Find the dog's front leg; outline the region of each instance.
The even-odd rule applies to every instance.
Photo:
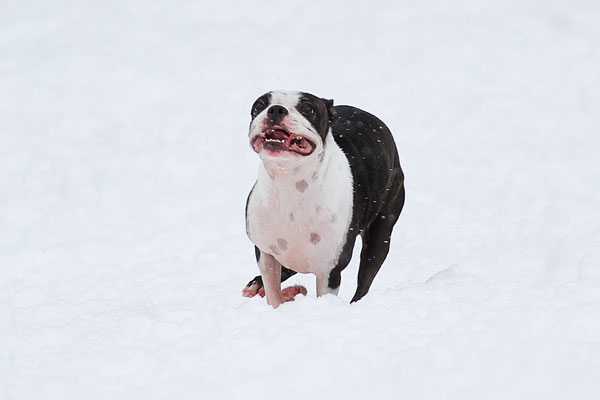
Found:
[[[267,299],[267,303],[275,308],[279,306],[284,301],[282,292],[281,291],[281,264],[271,255],[261,251],[258,262],[259,269],[261,273]]]

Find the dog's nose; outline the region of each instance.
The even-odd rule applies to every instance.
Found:
[[[268,109],[267,113],[269,117],[270,120],[274,123],[278,123],[284,116],[288,114],[288,110],[284,107],[279,105],[273,105]]]

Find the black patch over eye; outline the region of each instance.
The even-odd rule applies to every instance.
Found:
[[[305,114],[311,115],[314,114],[315,110],[315,109],[312,104],[311,104],[307,102],[303,102],[300,106],[300,111]]]
[[[258,99],[254,104],[252,107],[251,114],[253,118],[255,117],[266,108],[266,104],[262,99]]]

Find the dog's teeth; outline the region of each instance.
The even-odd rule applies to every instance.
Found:
[[[303,137],[299,135],[297,136],[296,137],[297,140],[302,140]]]

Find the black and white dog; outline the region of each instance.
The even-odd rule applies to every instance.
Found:
[[[391,133],[384,123],[371,114],[351,106],[333,106],[333,102],[307,93],[291,91],[272,91],[258,98],[252,107],[249,135],[250,145],[261,159],[257,180],[248,197],[246,208],[246,227],[248,236],[254,244],[260,275],[251,280],[242,292],[244,296],[266,295],[268,304],[276,307],[300,293],[306,294],[306,288],[296,286],[281,290],[281,282],[297,272],[316,274],[317,296],[329,293],[338,294],[341,278],[341,272],[349,263],[357,235],[361,234],[363,242],[358,277],[358,287],[351,301],[355,302],[366,295],[389,250],[391,233],[403,207],[405,199],[404,178],[395,144]]]

